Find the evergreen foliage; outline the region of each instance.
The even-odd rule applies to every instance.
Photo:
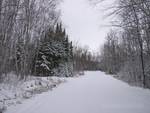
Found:
[[[72,76],[72,70],[69,69],[69,67],[73,67],[70,65],[72,65],[72,44],[73,43],[69,42],[68,37],[66,34],[65,29],[62,28],[62,24],[57,24],[55,30],[53,30],[50,28],[46,34],[45,35],[45,36],[41,41],[38,54],[37,56],[37,60],[35,62],[36,68],[35,70],[37,75],[40,76],[51,76],[55,75],[60,76]],[[63,73],[61,72],[64,71]],[[69,64],[70,66],[68,66]],[[63,66],[63,70],[62,68]]]

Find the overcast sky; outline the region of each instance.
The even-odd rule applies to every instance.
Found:
[[[104,27],[104,25],[108,25],[109,20],[105,18],[104,17],[104,10],[99,10],[93,7],[88,1],[89,0],[64,0],[64,1],[61,5],[62,16],[62,20],[66,28],[70,38],[73,41],[78,41],[83,47],[83,45],[87,45],[91,48],[90,49],[95,51],[104,43],[105,37],[107,33],[110,28],[108,27]]]

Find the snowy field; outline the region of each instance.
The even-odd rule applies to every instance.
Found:
[[[62,84],[57,88],[52,91],[42,93],[32,98],[25,101],[21,104],[18,104],[14,106],[10,106],[5,113],[150,113],[150,90],[134,87],[132,87],[125,83],[121,81],[117,80],[112,77],[108,75],[106,75],[102,72],[86,72],[85,75],[77,78],[68,78],[68,82],[64,84]]]

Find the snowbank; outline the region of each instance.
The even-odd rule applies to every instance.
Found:
[[[46,91],[51,90],[58,85],[63,82],[65,82],[65,80],[64,78],[52,77],[28,77],[25,82],[23,79],[22,81],[18,80],[18,78],[13,74],[9,74],[7,78],[7,79],[4,80],[3,83],[0,84],[0,113],[7,109],[7,107],[11,106],[12,105],[21,104],[24,99],[26,99],[30,98],[36,94],[39,94]]]

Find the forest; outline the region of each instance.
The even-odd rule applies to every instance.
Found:
[[[16,74],[19,79],[24,79],[28,76],[67,76],[65,77],[73,76],[81,71],[88,70],[101,70],[111,74],[117,74],[122,79],[126,81],[140,84],[145,87],[150,87],[149,83],[150,79],[149,74],[150,76],[150,38],[150,2],[147,0],[115,0],[115,4],[109,8],[109,16],[117,17],[112,23],[112,28],[108,34],[107,34],[105,43],[98,54],[95,54],[90,51],[88,47],[79,45],[71,41],[64,26],[60,17],[61,13],[57,7],[61,1],[57,0],[38,0],[40,1],[32,0],[1,0],[0,3],[0,70],[0,80],[2,81],[8,74],[12,72]],[[96,1],[96,3],[102,2],[104,1]]]
[[[150,113],[150,46],[150,0],[67,0],[0,0],[0,113],[107,113]],[[102,24],[108,23],[106,18],[110,18],[109,24],[103,26]],[[109,7],[105,7],[106,4],[114,1]],[[96,8],[104,8],[104,10],[99,12]],[[109,27],[108,33],[104,27]],[[97,48],[97,43],[101,46]],[[59,84],[63,84],[59,88]],[[101,12],[103,14],[96,14]]]
[[[146,87],[150,87],[150,4],[149,0],[116,0],[114,5],[109,9],[113,10],[109,13],[109,16],[114,16],[118,18],[111,22],[113,27],[108,34],[107,34],[105,43],[102,49],[100,64],[100,68],[104,71],[111,74],[118,74],[118,75],[121,79],[126,81],[130,83],[135,83],[140,84],[140,86]]]
[[[1,81],[10,73],[15,73],[20,80],[25,79],[29,76],[72,76],[80,71],[86,70],[90,70],[98,67],[89,67],[89,63],[97,64],[96,57],[91,54],[87,48],[81,47],[72,43],[69,38],[67,33],[62,23],[60,16],[60,12],[57,7],[61,1],[57,0],[1,0],[0,3],[0,62],[0,77]]]

